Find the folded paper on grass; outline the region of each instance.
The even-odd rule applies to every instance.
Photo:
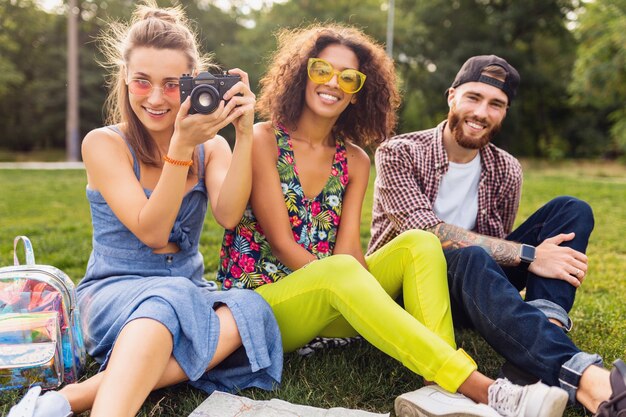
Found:
[[[266,401],[253,400],[248,398],[215,391],[188,416],[191,417],[308,417],[389,417],[390,413],[382,414],[364,411],[341,408],[324,409],[313,407],[293,404],[279,399],[273,399]]]

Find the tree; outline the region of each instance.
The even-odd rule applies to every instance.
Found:
[[[427,128],[446,118],[447,109],[444,94],[463,62],[472,55],[495,54],[503,57],[518,69],[522,79],[518,97],[509,110],[503,133],[497,140],[498,144],[518,155],[546,155],[549,151],[564,155],[571,150],[562,130],[572,116],[566,107],[568,74],[574,59],[575,40],[567,28],[568,16],[575,8],[574,2],[567,0],[530,0],[522,2],[511,0],[436,0],[416,2],[409,0],[396,0],[396,16],[401,16],[396,25],[395,50],[399,71],[404,82],[404,104],[400,117],[402,131]]]
[[[0,36],[0,85],[0,135],[3,139],[3,145],[16,150],[28,151],[38,147],[62,147],[64,140],[64,113],[57,110],[65,108],[65,72],[63,24],[62,19],[57,15],[49,14],[37,8],[34,1],[23,0],[2,3],[0,7],[0,20],[3,30]]]
[[[17,22],[11,18],[12,12],[12,7],[7,1],[0,4],[0,26],[4,29],[0,34],[0,101],[4,99],[11,89],[16,85],[20,84],[23,80],[23,76],[19,70],[9,58],[11,56],[16,54],[20,47],[16,39],[10,36],[11,32],[16,31]]]
[[[395,0],[394,57],[404,98],[398,132],[432,127],[446,117],[447,109],[444,94],[462,63],[473,54],[495,54],[504,57],[519,70],[522,79],[518,97],[509,110],[503,131],[496,143],[519,156],[586,157],[626,150],[625,67],[625,0],[599,0],[581,4],[577,0]],[[0,135],[3,145],[18,150],[63,146],[65,141],[66,16],[39,10],[33,0],[0,1]],[[199,31],[202,50],[214,53],[215,61],[225,68],[239,67],[249,72],[252,90],[258,92],[258,81],[264,72],[268,56],[276,49],[274,34],[277,29],[331,21],[354,25],[381,42],[385,41],[387,19],[386,0],[290,0],[272,3],[268,0],[259,10],[252,10],[245,0],[232,0],[230,9],[217,8],[217,0],[158,0],[161,7],[181,2]],[[132,0],[80,0],[80,114],[81,136],[103,123],[102,107],[106,93],[104,70],[97,64],[101,59],[95,39],[111,19],[128,20],[135,4]],[[569,29],[579,14],[580,26],[573,32]],[[225,129],[225,137],[233,134]]]
[[[611,143],[609,145],[609,152],[625,154],[626,150],[626,0],[597,0],[587,4],[586,8],[580,19],[580,26],[576,32],[580,39],[570,90],[572,94],[572,104],[579,106],[588,107],[606,117],[606,121],[610,124]]]

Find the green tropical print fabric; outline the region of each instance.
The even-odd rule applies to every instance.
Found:
[[[284,127],[276,126],[275,131],[278,149],[277,170],[295,241],[319,259],[329,256],[333,253],[342,209],[342,202],[348,180],[348,169],[345,145],[342,139],[335,138],[336,150],[328,180],[323,189],[315,198],[310,199],[305,196],[298,176],[291,139]],[[220,263],[217,275],[224,289],[237,288],[253,288],[276,281],[292,272],[288,267],[284,265],[273,255],[268,242],[249,205],[237,227],[225,231],[220,256]]]

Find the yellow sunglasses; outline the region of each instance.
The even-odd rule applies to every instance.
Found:
[[[359,91],[363,86],[366,79],[366,75],[354,69],[345,69],[342,71],[335,70],[329,62],[319,58],[309,58],[307,69],[309,79],[316,84],[324,84],[331,80],[337,74],[337,82],[340,89],[346,93],[353,94]]]

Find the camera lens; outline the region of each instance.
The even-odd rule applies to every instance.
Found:
[[[196,86],[191,93],[191,106],[197,113],[208,114],[216,110],[219,104],[220,99],[218,91],[214,87],[204,84]]]
[[[213,99],[212,96],[208,93],[204,92],[199,95],[198,96],[198,102],[201,106],[205,108],[213,105]]]

